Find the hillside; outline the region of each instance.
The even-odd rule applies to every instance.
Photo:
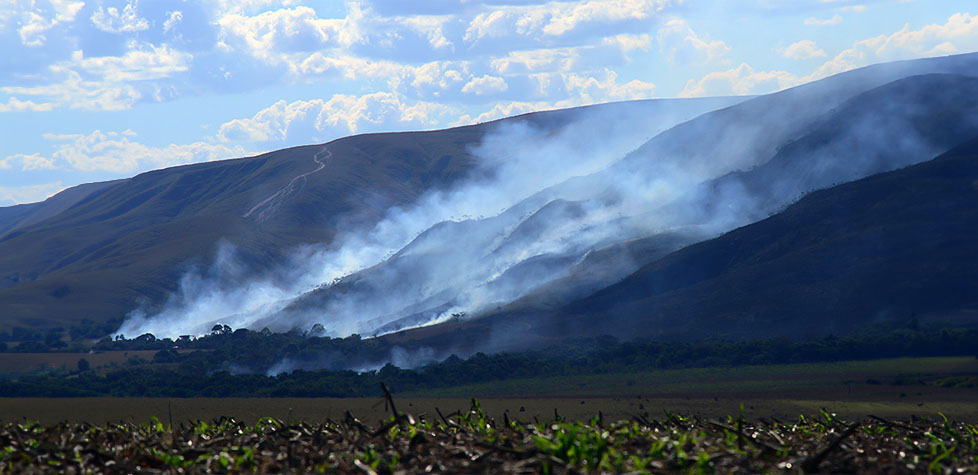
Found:
[[[767,305],[766,287],[752,291],[750,281],[737,280],[740,300],[716,300],[736,307],[726,311],[687,285],[617,292],[652,266],[665,265],[702,242],[776,214],[807,193],[927,160],[973,137],[978,127],[978,53],[878,65],[851,71],[776,93],[750,98],[635,101],[529,114],[488,123],[437,131],[362,135],[245,158],[158,170],[115,182],[75,187],[40,203],[0,209],[0,328],[73,325],[85,319],[114,326],[129,336],[150,332],[160,336],[206,333],[214,324],[279,331],[320,326],[327,336],[375,335],[448,321],[448,327],[494,328],[480,336],[458,336],[459,342],[493,346],[513,330],[505,326],[552,328],[550,322],[562,322],[552,334],[576,333],[574,321],[598,321],[626,328],[648,308],[703,308],[698,318],[728,314],[746,328],[775,311],[794,322],[784,302]],[[696,337],[700,332],[662,324],[652,334]],[[598,304],[607,292],[616,292],[615,311]],[[736,335],[734,329],[716,326],[704,334]],[[776,332],[797,334],[800,330],[787,324]],[[922,305],[917,313],[937,311]]]
[[[235,258],[246,267],[240,271],[253,275],[289,264],[295,250],[304,245],[329,243],[337,232],[367,226],[377,221],[388,209],[413,203],[428,190],[448,187],[476,169],[477,159],[471,151],[486,133],[504,121],[430,132],[371,134],[342,138],[328,144],[293,148],[247,158],[177,167],[145,173],[130,179],[71,188],[41,203],[0,209],[0,328],[72,325],[84,319],[100,322],[117,321],[135,308],[162,304],[176,289],[188,269],[210,267],[223,242],[235,248]],[[648,134],[704,112],[742,100],[731,98],[620,103],[532,114],[510,119],[546,130],[560,129],[581,114],[617,116],[648,127]]]
[[[383,211],[380,199],[392,204],[409,203],[433,183],[448,183],[462,174],[472,161],[464,145],[478,139],[480,131],[471,127],[448,134],[391,135],[353,138],[329,144],[336,156],[329,173],[312,174],[301,190],[275,214],[262,221],[242,216],[265,196],[272,195],[294,177],[315,167],[311,156],[321,148],[317,146],[295,148],[251,158],[176,168],[146,173],[96,193],[56,217],[7,233],[0,242],[0,269],[4,270],[0,300],[4,301],[5,324],[43,325],[90,319],[120,318],[135,307],[138,298],[160,299],[175,288],[177,279],[188,264],[206,265],[220,240],[236,245],[247,262],[260,269],[283,261],[282,251],[305,243],[328,241],[334,233],[339,216],[363,215],[365,220]],[[360,190],[377,190],[375,197],[365,196]]]
[[[727,336],[738,338],[781,335],[804,336],[847,333],[864,326],[886,320],[909,321],[913,316],[978,324],[978,270],[970,263],[978,252],[978,212],[974,204],[978,196],[978,138],[974,139],[928,162],[810,194],[784,212],[709,241],[693,245],[645,267],[615,285],[563,308],[562,316],[553,320],[552,326],[574,332],[596,330],[586,322],[603,321],[616,334],[698,337]]]
[[[461,354],[538,347],[567,338],[605,334],[627,339],[645,337],[668,339],[802,337],[848,334],[875,324],[905,326],[930,320],[969,325],[978,324],[978,270],[971,264],[978,251],[978,207],[978,136],[930,161],[809,194],[780,213],[712,239],[689,246],[645,266],[614,285],[554,310],[516,306],[480,319],[451,322],[385,336],[382,340],[408,349],[417,348]]]
[[[742,144],[732,132],[771,123],[785,107],[800,108],[804,103],[789,100],[787,105],[776,102],[762,114],[756,103],[775,100],[768,95],[707,114],[663,132],[638,149],[592,174],[572,177],[536,193],[493,216],[440,223],[428,229],[385,261],[309,293],[283,309],[251,322],[252,327],[284,331],[291,327],[308,328],[319,322],[330,331],[374,335],[443,320],[452,314],[486,315],[488,319],[500,312],[545,312],[599,290],[672,251],[769,216],[807,192],[927,160],[969,138],[978,127],[978,78],[951,74],[929,74],[906,77],[853,95],[820,115],[798,114],[807,120],[781,132],[784,141],[764,160],[748,132]],[[710,123],[709,140],[688,141],[688,128],[703,128],[702,123]],[[835,98],[810,93],[805,101],[822,106]],[[714,148],[727,151],[707,161],[702,155]]]
[[[636,219],[657,223],[668,231],[624,241],[597,251],[569,270],[568,275],[547,284],[510,305],[510,309],[546,309],[569,302],[572,298],[611,284],[639,268],[686,244],[697,241],[695,232],[720,232],[764,218],[780,210],[809,191],[828,187],[926,160],[968,139],[978,128],[978,79],[960,75],[934,74],[904,78],[856,95],[811,122],[806,132],[797,139],[783,144],[769,161],[746,170],[737,170],[697,185],[670,202],[650,207]],[[622,163],[632,170],[640,158],[637,151]],[[749,101],[717,113],[727,113],[753,104]],[[663,144],[668,134],[663,134],[655,139]],[[654,248],[648,248],[650,241],[659,244]],[[581,289],[576,294],[569,289]]]
[[[453,315],[492,318],[501,312],[547,312],[611,284],[667,253],[769,216],[807,192],[929,159],[970,136],[977,109],[968,99],[978,87],[978,80],[970,76],[946,73],[974,63],[978,54],[865,68],[708,112],[646,139],[641,128],[612,114],[590,115],[559,130],[501,124],[475,148],[482,158],[479,171],[447,192],[420,200],[387,216],[376,228],[349,233],[329,252],[312,254],[281,278],[202,278],[182,287],[162,310],[131,318],[120,330],[126,334],[174,335],[205,332],[217,322],[237,327],[283,331],[321,326],[328,336],[373,335],[449,320]]]

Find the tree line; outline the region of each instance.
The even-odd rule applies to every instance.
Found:
[[[204,337],[173,340],[144,336],[133,339],[104,339],[95,345],[101,350],[157,349],[152,360],[133,360],[128,364],[110,370],[87,367],[71,372],[57,371],[11,376],[0,382],[0,397],[121,396],[210,397],[325,397],[376,396],[380,381],[398,392],[511,379],[593,374],[628,373],[661,369],[842,361],[902,357],[949,356],[975,355],[978,329],[957,327],[936,329],[902,328],[879,329],[848,337],[825,337],[803,341],[780,339],[748,341],[705,340],[692,342],[670,342],[646,340],[621,341],[609,336],[575,340],[559,346],[518,353],[476,354],[464,358],[454,355],[415,369],[403,369],[389,363],[377,369],[348,369],[381,361],[390,356],[390,347],[377,339],[309,337],[297,332],[278,334],[245,330],[215,332]],[[276,366],[288,361],[288,368],[324,368],[313,370],[297,369],[276,374]],[[181,352],[185,348],[203,351]]]

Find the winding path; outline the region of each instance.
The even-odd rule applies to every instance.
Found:
[[[299,175],[293,178],[287,185],[259,203],[246,212],[243,217],[248,218],[257,212],[256,220],[260,222],[264,221],[270,217],[291,195],[300,190],[307,177],[324,169],[328,160],[332,157],[332,153],[324,146],[321,150],[314,155],[313,160],[318,166],[316,169]]]

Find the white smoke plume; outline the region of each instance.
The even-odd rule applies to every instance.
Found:
[[[555,130],[522,120],[501,121],[471,152],[482,160],[470,179],[449,190],[432,190],[411,207],[390,209],[382,220],[368,230],[339,230],[337,240],[326,246],[313,246],[297,250],[291,264],[259,278],[248,274],[245,267],[236,261],[234,247],[221,242],[213,265],[206,269],[195,269],[183,275],[178,290],[158,312],[139,309],[131,313],[117,333],[133,336],[148,332],[161,337],[207,333],[216,322],[239,328],[269,328],[282,331],[323,323],[330,336],[344,336],[354,333],[370,333],[376,329],[364,324],[381,316],[349,301],[341,312],[334,308],[326,319],[308,315],[269,319],[306,293],[385,262],[427,230],[506,214],[521,219],[535,210],[524,201],[548,187],[604,169],[658,133],[702,113],[740,102],[745,98],[720,98],[703,100],[656,101],[652,104],[622,104],[607,113],[600,108],[578,110],[576,120]],[[433,267],[450,272],[432,277],[455,280],[451,274],[462,269],[459,262],[445,262]],[[456,244],[469,242],[471,236],[460,236]],[[392,291],[387,300],[394,302],[397,293]],[[451,313],[442,312],[441,318],[447,318]]]
[[[161,336],[206,333],[216,321],[236,327],[282,331],[322,324],[328,336],[373,335],[492,311],[574,272],[594,272],[609,284],[645,262],[616,262],[610,270],[591,259],[605,248],[652,236],[672,236],[667,251],[761,219],[805,192],[929,159],[976,129],[976,107],[962,103],[961,88],[976,89],[975,80],[957,76],[913,77],[853,98],[797,93],[787,98],[767,96],[681,125],[646,141],[651,136],[698,113],[687,106],[664,107],[653,120],[583,113],[575,122],[556,130],[537,127],[528,121],[501,122],[473,151],[483,162],[474,178],[451,190],[431,190],[413,208],[393,209],[369,231],[345,233],[328,247],[300,250],[291,268],[257,280],[243,274],[230,249],[222,247],[214,266],[205,273],[189,273],[163,310],[152,315],[136,311],[118,331],[130,336],[148,332]],[[936,112],[955,126],[923,127],[920,122]]]

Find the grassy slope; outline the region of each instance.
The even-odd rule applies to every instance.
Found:
[[[178,277],[191,265],[208,265],[221,239],[236,245],[245,263],[259,270],[281,263],[288,251],[304,244],[329,242],[338,228],[349,229],[375,222],[389,208],[414,202],[425,190],[448,186],[474,169],[476,159],[469,151],[495,123],[426,132],[370,134],[343,138],[326,145],[333,154],[324,170],[307,176],[266,221],[242,215],[287,185],[296,176],[316,169],[313,159],[322,146],[297,147],[248,158],[184,166],[145,173],[89,194],[59,214],[52,203],[65,200],[63,195],[44,203],[14,208],[0,208],[0,227],[10,223],[11,232],[0,232],[0,330],[14,326],[43,327],[70,324],[84,318],[99,321],[122,317],[142,300],[159,304],[176,285]],[[524,121],[545,130],[559,128],[584,109],[612,116],[641,117],[677,107],[703,111],[737,102],[737,97],[662,101],[635,101],[529,114],[506,120]]]
[[[8,233],[0,242],[0,289],[0,326],[51,326],[88,318],[96,321],[121,317],[135,306],[140,296],[157,301],[174,288],[177,277],[188,263],[206,264],[222,238],[241,248],[245,261],[260,269],[282,259],[281,251],[305,243],[330,241],[340,216],[359,216],[369,222],[387,206],[409,203],[429,187],[444,185],[463,175],[473,162],[465,147],[478,140],[484,130],[474,127],[436,133],[390,134],[351,137],[328,144],[334,155],[325,171],[310,176],[300,192],[275,215],[260,224],[242,216],[247,210],[288,183],[294,176],[314,168],[312,157],[319,147],[298,147],[251,158],[180,167],[146,173],[93,195],[57,217]]]

